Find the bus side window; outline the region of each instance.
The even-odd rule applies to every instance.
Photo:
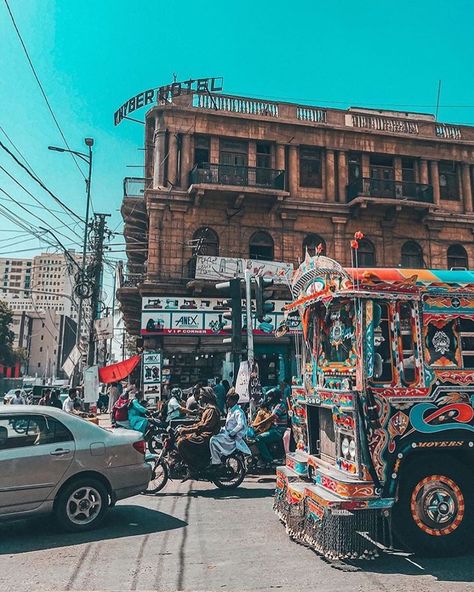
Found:
[[[462,366],[466,369],[474,369],[474,319],[459,318],[459,333],[461,342],[462,358]]]
[[[387,384],[391,384],[393,379],[392,352],[392,339],[390,325],[389,306],[385,303],[378,303],[374,305],[374,317],[379,317],[380,321],[374,328],[374,382]]]
[[[400,352],[402,368],[402,383],[406,386],[413,384],[416,379],[415,352],[416,335],[414,331],[412,313],[412,305],[409,303],[401,302],[399,305],[399,326]]]

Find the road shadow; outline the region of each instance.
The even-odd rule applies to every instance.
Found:
[[[21,553],[82,544],[92,542],[173,530],[185,527],[187,523],[172,516],[162,512],[139,506],[131,505],[121,505],[115,507],[108,512],[100,528],[91,531],[79,533],[65,533],[60,531],[50,515],[35,518],[10,521],[0,523],[0,555]]]
[[[343,561],[330,563],[336,569],[349,572],[360,571],[382,575],[423,576],[431,576],[440,582],[449,582],[472,583],[474,579],[474,551],[460,557],[431,558],[419,557],[415,554],[402,553],[382,553],[380,557],[372,561],[361,561],[347,562]]]
[[[190,490],[188,495],[195,497],[200,497],[216,499],[222,499],[226,500],[231,499],[259,499],[273,496],[275,491],[274,488],[252,488],[238,487],[238,488],[231,490],[211,489],[213,490]]]

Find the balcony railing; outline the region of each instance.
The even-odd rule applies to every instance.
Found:
[[[257,187],[281,190],[285,190],[285,171],[266,168],[260,168],[244,166],[221,164],[203,163],[194,167],[190,173],[190,184],[208,184],[231,185],[245,187]]]
[[[152,179],[147,178],[127,177],[124,180],[123,193],[124,197],[144,197],[144,193],[147,188],[151,186]]]
[[[433,203],[433,189],[431,185],[410,182],[390,180],[384,180],[372,178],[362,178],[355,181],[347,186],[347,201],[349,202],[358,197],[367,197],[417,201],[425,203]]]

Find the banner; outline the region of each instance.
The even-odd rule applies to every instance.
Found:
[[[222,315],[231,309],[224,304],[225,299],[207,298],[185,298],[171,296],[147,297],[142,299],[141,335],[225,335],[229,333],[229,329],[225,330],[226,321]],[[268,314],[263,322],[259,322],[256,318],[252,318],[253,330],[254,335],[272,335],[284,320],[284,313],[283,308],[288,301],[276,300],[274,312]],[[290,333],[300,332],[301,328],[299,316],[287,318],[287,323],[290,327]],[[246,328],[246,316],[244,310],[242,316],[242,325]]]
[[[196,279],[217,280],[239,277],[244,278],[244,274],[245,270],[251,270],[254,276],[262,276],[273,279],[275,284],[287,284],[291,279],[293,271],[293,265],[289,263],[225,257],[211,256],[197,256],[195,277]]]
[[[96,404],[98,397],[99,385],[98,366],[92,366],[85,369],[83,373],[84,389],[84,402]]]
[[[249,365],[247,361],[241,361],[236,381],[235,388],[236,392],[239,396],[239,403],[249,403],[249,394],[250,372]]]
[[[117,382],[129,376],[140,361],[140,354],[121,362],[100,368],[99,369],[99,379],[101,383],[108,383]]]
[[[143,355],[143,389],[145,397],[161,397],[162,367],[162,356],[161,352],[145,352]]]
[[[73,374],[75,368],[79,362],[81,358],[81,353],[77,346],[74,346],[69,355],[62,366],[62,370],[64,371],[69,379]]]
[[[113,316],[109,316],[94,320],[94,324],[95,340],[99,341],[104,340],[112,339],[114,327],[113,326]]]

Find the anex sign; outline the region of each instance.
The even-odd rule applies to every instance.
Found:
[[[114,125],[117,125],[131,113],[140,108],[148,105],[154,102],[159,102],[163,101],[168,102],[171,98],[196,92],[219,92],[223,90],[223,78],[219,77],[213,78],[204,78],[193,80],[189,80],[182,82],[176,82],[157,88],[150,89],[140,93],[126,101],[114,114]]]

